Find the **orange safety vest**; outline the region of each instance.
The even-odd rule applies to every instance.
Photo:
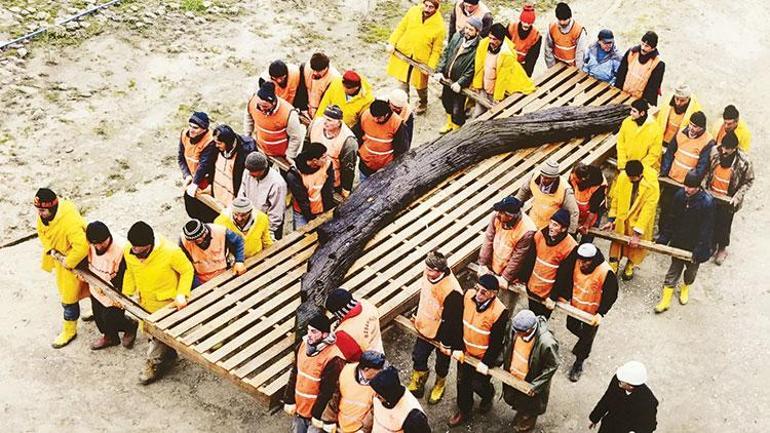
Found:
[[[203,283],[224,272],[227,268],[226,232],[226,228],[222,226],[214,224],[207,224],[212,236],[210,244],[206,250],[202,249],[193,242],[182,237],[183,246],[191,257],[196,275],[201,283]]]
[[[327,180],[327,171],[331,161],[327,158],[323,166],[315,172],[310,174],[300,173],[300,176],[307,193],[310,206],[310,210],[313,215],[321,215],[324,211],[324,205],[322,195],[322,190]],[[293,201],[293,207],[296,212],[301,212],[298,201],[294,198]]]
[[[482,312],[477,311],[474,298],[477,291],[474,289],[469,289],[464,296],[463,325],[463,339],[465,346],[465,352],[471,356],[481,359],[484,356],[489,345],[491,329],[496,322],[505,310],[504,305],[496,296],[491,302],[490,306]]]
[[[454,291],[462,294],[462,289],[455,275],[451,272],[436,283],[431,283],[424,274],[421,281],[420,297],[415,322],[415,326],[420,334],[430,339],[435,339],[437,332],[442,321],[442,316],[444,308],[444,303],[447,296]]]
[[[356,316],[344,320],[336,327],[335,332],[343,331],[352,337],[360,347],[361,351],[374,350],[384,353],[379,321],[379,314],[376,307],[368,301],[362,299],[357,301],[362,305],[362,311]]]
[[[677,150],[674,155],[674,159],[668,174],[668,177],[678,182],[683,183],[688,172],[696,167],[700,156],[701,151],[705,148],[712,139],[711,135],[705,131],[701,136],[695,139],[690,139],[684,131],[679,131],[676,136],[677,146]]]
[[[493,240],[493,253],[491,266],[494,273],[498,275],[502,274],[510,259],[516,245],[526,232],[537,231],[537,228],[528,215],[522,213],[520,218],[516,225],[510,229],[505,229],[500,221],[496,217],[494,222],[495,226],[495,236]]]
[[[648,81],[653,71],[660,61],[659,55],[643,64],[639,60],[640,52],[636,51],[631,51],[628,55],[628,66],[623,88],[622,90],[630,94],[636,98],[641,98]]]
[[[570,183],[573,189],[577,204],[580,212],[579,219],[579,225],[584,225],[588,220],[590,208],[590,200],[594,193],[600,188],[607,187],[607,181],[602,174],[602,182],[600,185],[592,186],[584,190],[580,190],[578,186],[578,182],[576,177],[573,172],[570,176]],[[591,226],[596,221],[592,221],[587,225]]]
[[[527,284],[528,290],[542,299],[547,298],[550,294],[555,281],[559,265],[572,251],[578,245],[572,236],[568,235],[557,244],[553,246],[547,245],[545,236],[542,231],[538,231],[534,237],[536,253],[536,258],[533,270]]]
[[[230,160],[219,154],[215,164],[215,174],[212,188],[213,196],[226,207],[232,203],[235,195],[233,180],[233,176],[236,158],[235,152]]]
[[[283,99],[290,104],[293,105],[296,94],[300,81],[300,73],[299,66],[294,64],[287,64],[288,72],[286,87],[282,87],[275,82],[275,89],[276,95]]]
[[[722,167],[721,165],[717,165],[712,175],[712,183],[711,181],[710,189],[714,192],[725,195],[729,195],[728,194],[729,187],[732,174],[732,166],[728,167]]]
[[[680,131],[680,127],[686,113],[684,110],[680,115],[676,113],[673,106],[669,111],[667,122],[663,137],[663,143],[670,143],[671,141],[676,135]]]
[[[112,279],[117,275],[120,265],[123,259],[123,250],[125,243],[124,239],[113,236],[111,245],[108,248],[102,255],[97,254],[93,245],[89,245],[88,254],[88,269],[95,275],[104,281],[111,284]],[[102,289],[94,285],[89,285],[90,292],[103,306],[108,307],[116,306],[114,302],[104,294]]]
[[[507,31],[509,38],[513,43],[517,54],[517,59],[522,65],[530,49],[536,44],[540,37],[539,31],[532,25],[529,33],[526,38],[521,39],[518,32],[518,22],[510,22]]]
[[[295,388],[295,395],[296,413],[301,416],[308,419],[312,418],[312,409],[315,403],[321,388],[321,377],[324,369],[329,361],[336,357],[343,357],[336,344],[325,348],[319,353],[312,357],[307,355],[307,343],[303,338],[296,356],[297,368],[297,372]]]
[[[355,137],[350,128],[342,122],[341,129],[337,136],[332,138],[325,137],[324,128],[324,121],[322,117],[314,119],[310,127],[310,141],[323,144],[327,149],[327,154],[330,158],[334,167],[335,179],[335,187],[341,187],[341,168],[340,155],[346,140],[350,137]]]
[[[201,140],[197,144],[193,144],[185,129],[181,132],[180,141],[182,142],[184,150],[184,155],[188,169],[193,177],[194,177],[200,162],[200,156],[205,148],[213,139],[213,133],[209,128],[206,132]],[[208,181],[204,179],[199,186],[199,189],[205,189],[208,185]]]
[[[332,80],[340,76],[339,72],[330,65],[325,75],[317,80],[312,78],[313,71],[308,62],[304,66],[303,71],[305,84],[308,96],[308,107],[313,115],[319,106],[322,99]]]
[[[357,379],[358,374],[357,370],[359,363],[353,363],[351,364],[346,364],[341,371],[339,378],[339,386],[340,400],[338,410],[338,417],[337,422],[339,427],[339,431],[343,433],[354,433],[359,431],[363,426],[363,422],[369,412],[372,408],[373,400],[376,399],[374,390],[370,386],[360,384]]]
[[[557,188],[555,192],[551,194],[543,193],[535,180],[540,176],[532,176],[529,187],[533,197],[532,204],[529,213],[529,215],[537,228],[539,230],[547,226],[550,219],[556,211],[560,209],[566,197],[566,182],[563,178],[559,178]]]
[[[471,17],[475,17],[481,21],[483,21],[483,17],[490,12],[489,8],[482,2],[478,2],[478,7],[475,12],[471,15],[466,15],[464,11],[463,4],[464,2],[461,0],[456,3],[455,8],[455,24],[456,22],[455,28],[458,33],[463,30],[467,22]]]
[[[277,106],[272,113],[266,115],[256,107],[257,98],[256,93],[249,101],[248,106],[248,110],[254,122],[255,128],[251,135],[256,139],[259,149],[268,156],[274,156],[285,157],[289,139],[287,131],[288,120],[291,112],[293,109],[291,105],[279,97]]]
[[[377,123],[369,110],[365,110],[361,117],[360,122],[361,129],[363,133],[363,142],[359,149],[359,154],[366,167],[373,171],[379,170],[387,165],[394,159],[392,142],[395,135],[402,123],[401,117],[397,115],[391,115],[384,124]]]
[[[378,398],[373,398],[373,424],[371,433],[403,433],[403,424],[411,411],[417,409],[424,412],[418,400],[412,394],[409,390],[405,390],[404,394],[394,408],[391,409],[385,408]]]
[[[602,291],[607,272],[611,270],[609,264],[605,261],[594,269],[593,272],[587,275],[582,273],[579,266],[576,263],[573,273],[573,291],[571,301],[572,306],[590,314],[596,314],[599,308],[602,296]]]
[[[529,342],[517,335],[514,340],[513,349],[511,352],[511,360],[509,370],[511,374],[521,380],[525,380],[530,368],[529,364],[536,337],[531,338]]]
[[[549,33],[553,42],[553,54],[555,59],[571,66],[575,66],[575,62],[577,49],[577,42],[583,30],[583,26],[574,21],[570,31],[566,34],[562,33],[557,22],[550,23]]]

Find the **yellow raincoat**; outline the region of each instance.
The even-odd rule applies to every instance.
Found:
[[[642,162],[645,167],[650,167],[659,173],[662,154],[662,132],[656,122],[648,116],[644,124],[640,126],[629,116],[623,121],[617,137],[617,166],[618,170],[624,170],[627,161],[632,160],[638,160]]]
[[[356,125],[361,114],[371,103],[375,99],[370,85],[367,79],[359,73],[361,77],[361,88],[358,94],[348,99],[345,93],[341,77],[335,78],[330,84],[322,99],[316,112],[315,118],[322,117],[326,107],[333,104],[339,106],[342,110],[344,123],[351,128]]]
[[[43,247],[41,267],[46,272],[55,271],[57,287],[63,304],[74,304],[88,295],[88,286],[79,280],[74,273],[69,270],[78,265],[88,255],[88,244],[85,234],[86,222],[72,202],[68,200],[59,199],[58,209],[52,221],[46,226],[38,215],[37,220],[37,231]],[[63,265],[47,253],[51,250],[55,250],[65,255],[65,264]]]
[[[666,128],[670,111],[672,109],[671,102],[673,98],[673,94],[669,94],[664,96],[660,103],[658,112],[654,116],[662,134],[665,133]],[[694,94],[691,94],[690,98],[691,98],[690,102],[679,127],[680,130],[684,130],[688,126],[691,115],[695,112],[702,111],[702,108]]]
[[[130,253],[131,244],[127,243],[124,249],[124,256],[126,263],[126,270],[123,283],[122,291],[125,296],[132,296],[138,289],[141,307],[151,313],[155,312],[174,300],[177,295],[182,294],[189,298],[194,274],[193,266],[180,247],[161,237],[156,239],[154,248],[148,257],[142,260]]]
[[[616,179],[610,192],[610,208],[608,218],[615,218],[615,233],[631,236],[635,230],[642,240],[651,240],[653,236],[656,212],[660,194],[659,189],[658,174],[654,169],[645,166],[636,197],[633,203],[631,203],[633,184],[624,171],[621,171]],[[632,248],[622,244],[613,242],[610,249],[610,258],[627,257],[630,261],[637,265],[641,263],[648,252],[642,248]]]
[[[388,41],[395,49],[418,62],[428,65],[432,69],[436,68],[443,50],[444,40],[446,36],[446,27],[440,9],[429,18],[423,22],[422,16],[423,8],[421,3],[410,8],[391,35]],[[388,60],[387,74],[402,82],[407,82],[410,65],[392,54]],[[427,87],[429,77],[414,67],[411,74],[410,83],[417,89],[423,89]]]
[[[533,81],[529,78],[521,65],[517,60],[517,55],[511,48],[511,42],[506,38],[498,54],[497,67],[497,72],[495,82],[494,93],[492,96],[494,102],[502,101],[505,97],[515,93],[529,94],[535,91],[536,87]],[[486,57],[488,52],[489,38],[487,37],[480,41],[476,51],[474,65],[475,70],[472,84],[472,88],[478,90],[484,88],[484,69]]]
[[[751,134],[745,122],[739,119],[738,124],[734,132],[738,139],[739,143],[738,148],[747,154],[750,150],[751,142]],[[723,125],[724,121],[723,120],[715,123],[715,127],[713,129],[712,136],[716,140]]]
[[[269,220],[266,213],[255,210],[251,212],[256,212],[253,223],[250,229],[245,233],[240,230],[232,219],[232,212],[230,208],[226,208],[222,212],[214,221],[215,224],[221,225],[238,234],[244,239],[244,250],[246,258],[252,257],[273,244],[269,229]]]

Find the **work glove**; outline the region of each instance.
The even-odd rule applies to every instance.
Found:
[[[187,175],[189,176],[184,177],[183,182],[183,186],[186,187],[191,183],[193,179],[192,176]]]
[[[443,77],[445,76],[441,73],[438,72],[434,73],[432,77],[435,81],[440,83],[441,79],[445,78]]]
[[[479,362],[476,367],[476,371],[481,374],[484,375],[488,375],[489,371],[489,367],[485,364],[483,362]]]
[[[395,52],[395,47],[391,44],[387,44],[386,47],[386,51],[391,54]]]
[[[311,421],[312,426],[313,426],[319,429],[323,429],[324,423],[320,420],[316,418],[313,417]]]
[[[740,203],[740,201],[738,197],[736,196],[732,196],[729,203],[730,204],[733,210],[737,209]]]
[[[453,358],[459,362],[462,363],[464,362],[464,352],[461,350],[454,350],[452,353],[452,358]]]
[[[459,83],[457,82],[453,82],[450,87],[452,91],[459,94],[461,91],[461,87]]]
[[[240,262],[236,262],[233,266],[232,271],[233,269],[233,273],[237,276],[242,275],[246,270],[245,264]]]
[[[591,323],[591,326],[598,326],[600,323],[603,317],[601,314],[597,313],[593,316]]]
[[[554,309],[556,305],[555,301],[549,298],[546,298],[543,303],[544,305],[547,309],[552,310]]]
[[[294,404],[284,404],[283,408],[284,412],[290,416],[294,416],[296,413],[296,405]]]
[[[177,310],[181,310],[183,308],[187,306],[187,299],[184,294],[181,294],[177,295],[174,302],[177,309]]]
[[[186,194],[191,197],[195,197],[196,193],[198,189],[198,185],[194,183],[190,183],[186,188]]]

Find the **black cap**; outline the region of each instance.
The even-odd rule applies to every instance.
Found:
[[[192,123],[204,129],[208,129],[210,122],[209,116],[204,112],[194,112],[189,119],[189,123]]]
[[[99,243],[103,242],[109,238],[111,234],[107,226],[103,222],[99,221],[94,221],[89,223],[86,229],[86,237],[89,243]]]
[[[331,322],[324,314],[320,314],[320,313],[313,316],[308,323],[308,325],[314,328],[319,331],[327,333],[331,331]]]
[[[271,102],[275,102],[277,99],[275,92],[275,84],[271,81],[265,81],[261,86],[256,95],[261,99],[265,101]]]
[[[639,111],[642,111],[647,112],[649,108],[649,104],[646,100],[642,99],[635,99],[631,104],[632,107]]]
[[[520,200],[512,196],[508,196],[493,205],[493,210],[499,212],[503,212],[511,214],[516,214],[521,210],[522,204]]]
[[[655,32],[651,31],[647,31],[643,36],[641,40],[647,44],[654,48],[656,48],[658,44],[658,36]]]
[[[306,155],[307,159],[317,159],[322,157],[327,152],[327,148],[323,144],[316,142],[311,142],[305,147],[302,153]]]
[[[376,117],[380,117],[388,115],[392,113],[390,106],[386,101],[375,99],[370,106],[370,111],[372,115]]]
[[[288,68],[286,64],[281,60],[275,60],[270,64],[268,68],[268,72],[271,78],[274,77],[282,77],[288,75]]]
[[[555,10],[555,14],[558,20],[566,20],[572,18],[572,13],[571,8],[567,4],[563,2],[559,2],[556,6]]]
[[[389,366],[381,371],[371,380],[369,384],[376,393],[385,399],[388,404],[386,406],[393,406],[400,400],[404,393],[405,389],[401,384],[397,370],[393,366]]]
[[[154,233],[152,228],[146,223],[142,221],[138,221],[129,229],[127,237],[132,246],[146,246],[154,243]]]
[[[697,126],[702,127],[700,128],[705,128],[707,120],[705,115],[702,111],[698,111],[694,113],[693,113],[690,118],[690,122]]]
[[[499,291],[499,281],[494,275],[490,274],[484,274],[478,278],[478,284],[488,290],[495,291]]]
[[[235,144],[236,134],[230,126],[225,124],[221,124],[216,127],[213,132],[214,137],[218,140],[224,142],[228,146],[232,147]]]
[[[563,209],[559,209],[552,215],[550,219],[557,222],[564,227],[568,227],[570,224],[570,214],[567,210]]]
[[[683,184],[687,187],[695,188],[700,186],[701,181],[700,177],[696,175],[694,171],[689,171],[685,177]]]
[[[494,23],[490,28],[490,35],[491,35],[500,40],[504,40],[507,34],[507,31],[504,25],[500,23]]]

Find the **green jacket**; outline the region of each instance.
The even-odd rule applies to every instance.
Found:
[[[464,38],[461,32],[456,32],[449,41],[443,52],[436,70],[452,81],[459,83],[462,88],[467,88],[471,85],[474,74],[474,69],[475,53],[479,43],[479,38],[477,37],[470,46],[466,48],[458,55],[458,50],[462,49],[462,45]],[[447,70],[451,64],[451,71]]]
[[[507,385],[503,385],[503,392],[504,400],[516,410],[532,415],[539,415],[545,413],[548,403],[551,380],[559,366],[558,349],[558,342],[548,329],[547,320],[544,316],[538,316],[538,328],[536,332],[536,339],[530,359],[529,371],[524,380],[534,387],[535,395],[531,397]],[[511,328],[504,343],[503,358],[503,367],[507,372],[510,368],[514,334]]]

